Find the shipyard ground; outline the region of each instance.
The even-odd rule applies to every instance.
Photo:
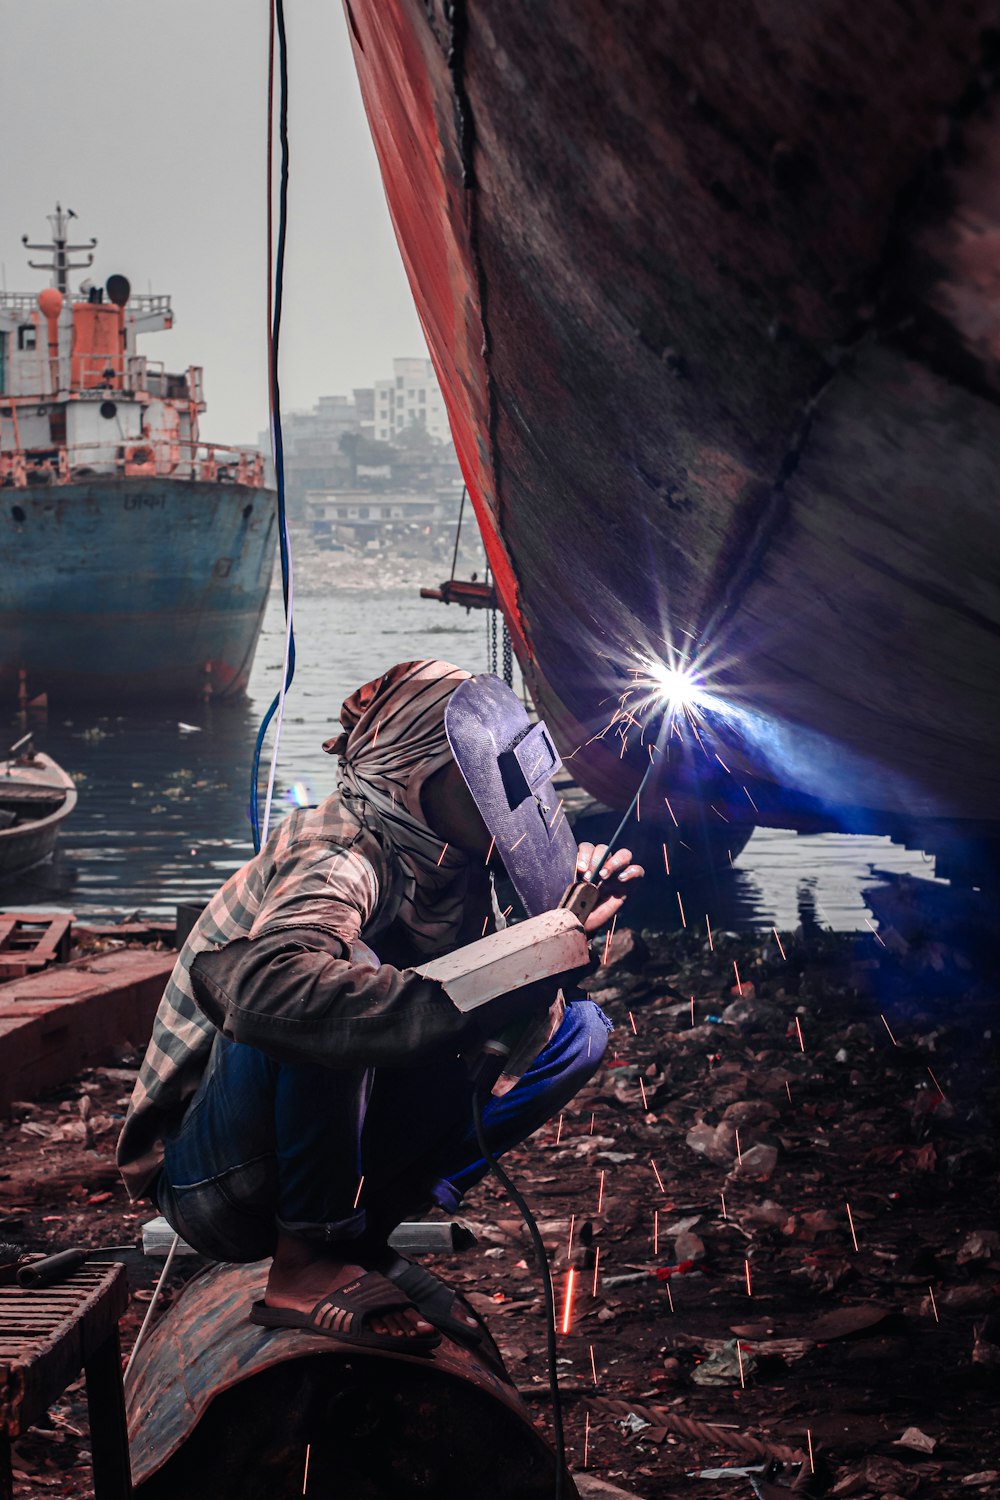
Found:
[[[781,1495],[859,1497],[982,1497],[1000,1494],[1000,1436],[995,1395],[1000,1359],[1000,1247],[996,1142],[998,1113],[996,932],[975,897],[897,884],[873,899],[879,936],[803,932],[753,937],[721,933],[617,934],[592,991],[617,1024],[605,1066],[574,1106],[506,1160],[540,1220],[552,1261],[562,1321],[569,1267],[577,1271],[559,1365],[572,1467],[604,1495],[596,1480],[650,1500],[699,1496]],[[116,1177],[112,1152],[137,1059],[120,1056],[112,1067],[92,1069],[50,1096],[19,1105],[1,1133],[0,1233],[35,1248],[112,1244],[133,1238],[149,1212],[131,1210]],[[432,1262],[486,1312],[515,1380],[547,1430],[544,1333],[537,1276],[516,1210],[487,1182],[466,1206],[480,1243],[472,1252]],[[15,1449],[16,1496],[91,1494],[83,1389],[78,1384]],[[134,1295],[122,1335],[128,1349],[148,1300],[158,1263],[131,1274]],[[694,1477],[761,1462],[744,1443],[747,1437],[788,1458],[767,1476]]]

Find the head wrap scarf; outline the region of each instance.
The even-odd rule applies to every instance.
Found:
[[[346,698],[339,716],[344,733],[324,745],[325,750],[340,757],[338,790],[346,805],[366,824],[384,835],[401,876],[403,889],[398,915],[421,952],[438,953],[456,941],[461,926],[469,877],[469,859],[437,837],[425,821],[419,796],[426,779],[453,760],[444,726],[444,712],[452,691],[471,675],[450,664],[432,659],[399,664]]]

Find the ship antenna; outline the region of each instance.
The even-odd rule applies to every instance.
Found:
[[[30,268],[51,271],[53,278],[52,285],[65,295],[68,291],[68,275],[70,271],[89,268],[93,263],[94,257],[92,252],[97,244],[96,238],[91,238],[87,244],[69,244],[67,238],[68,220],[77,216],[71,208],[64,212],[57,201],[55,213],[47,216],[52,230],[52,242],[48,244],[30,244],[27,235],[22,235],[22,244],[29,250],[51,254],[52,260],[45,262],[28,262]],[[70,261],[69,257],[77,252],[85,252],[87,259],[77,262]]]

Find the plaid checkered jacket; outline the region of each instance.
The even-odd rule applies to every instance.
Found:
[[[399,903],[399,878],[376,836],[360,824],[335,794],[315,808],[292,812],[273,833],[259,854],[229,878],[207,906],[180,952],[161,1001],[118,1144],[117,1161],[130,1196],[134,1201],[151,1191],[163,1161],[163,1136],[176,1129],[207,1065],[216,1030],[195,1002],[188,974],[196,954],[238,939],[285,928],[320,928],[348,942],[383,931],[392,921]]]

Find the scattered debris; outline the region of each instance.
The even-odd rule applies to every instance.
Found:
[[[585,1091],[504,1162],[533,1206],[561,1290],[570,1266],[578,1273],[571,1325],[558,1344],[571,1468],[582,1471],[585,1430],[590,1448],[578,1488],[586,1500],[671,1500],[679,1494],[796,1494],[815,1500],[943,1500],[1000,1493],[994,1383],[1000,1362],[1000,1241],[996,1175],[997,983],[984,958],[997,944],[975,944],[950,908],[946,931],[920,919],[912,893],[890,922],[901,941],[819,931],[751,935],[647,932],[634,944],[620,927],[593,990],[616,1023],[605,1062]],[[131,1241],[155,1211],[129,1205],[114,1168],[113,1151],[138,1059],[122,1057],[46,1098],[19,1103],[0,1132],[0,1236],[35,1251]],[[517,1384],[544,1424],[549,1421],[541,1292],[527,1232],[499,1187],[487,1179],[466,1205],[479,1248],[427,1260],[488,1317]],[[19,1496],[88,1496],[85,1399],[80,1383],[52,1411],[53,1429],[36,1429],[15,1445]],[[162,1260],[139,1261],[122,1341],[128,1349]],[[170,1287],[190,1276],[190,1261],[173,1267]],[[616,943],[630,967],[613,963]]]

